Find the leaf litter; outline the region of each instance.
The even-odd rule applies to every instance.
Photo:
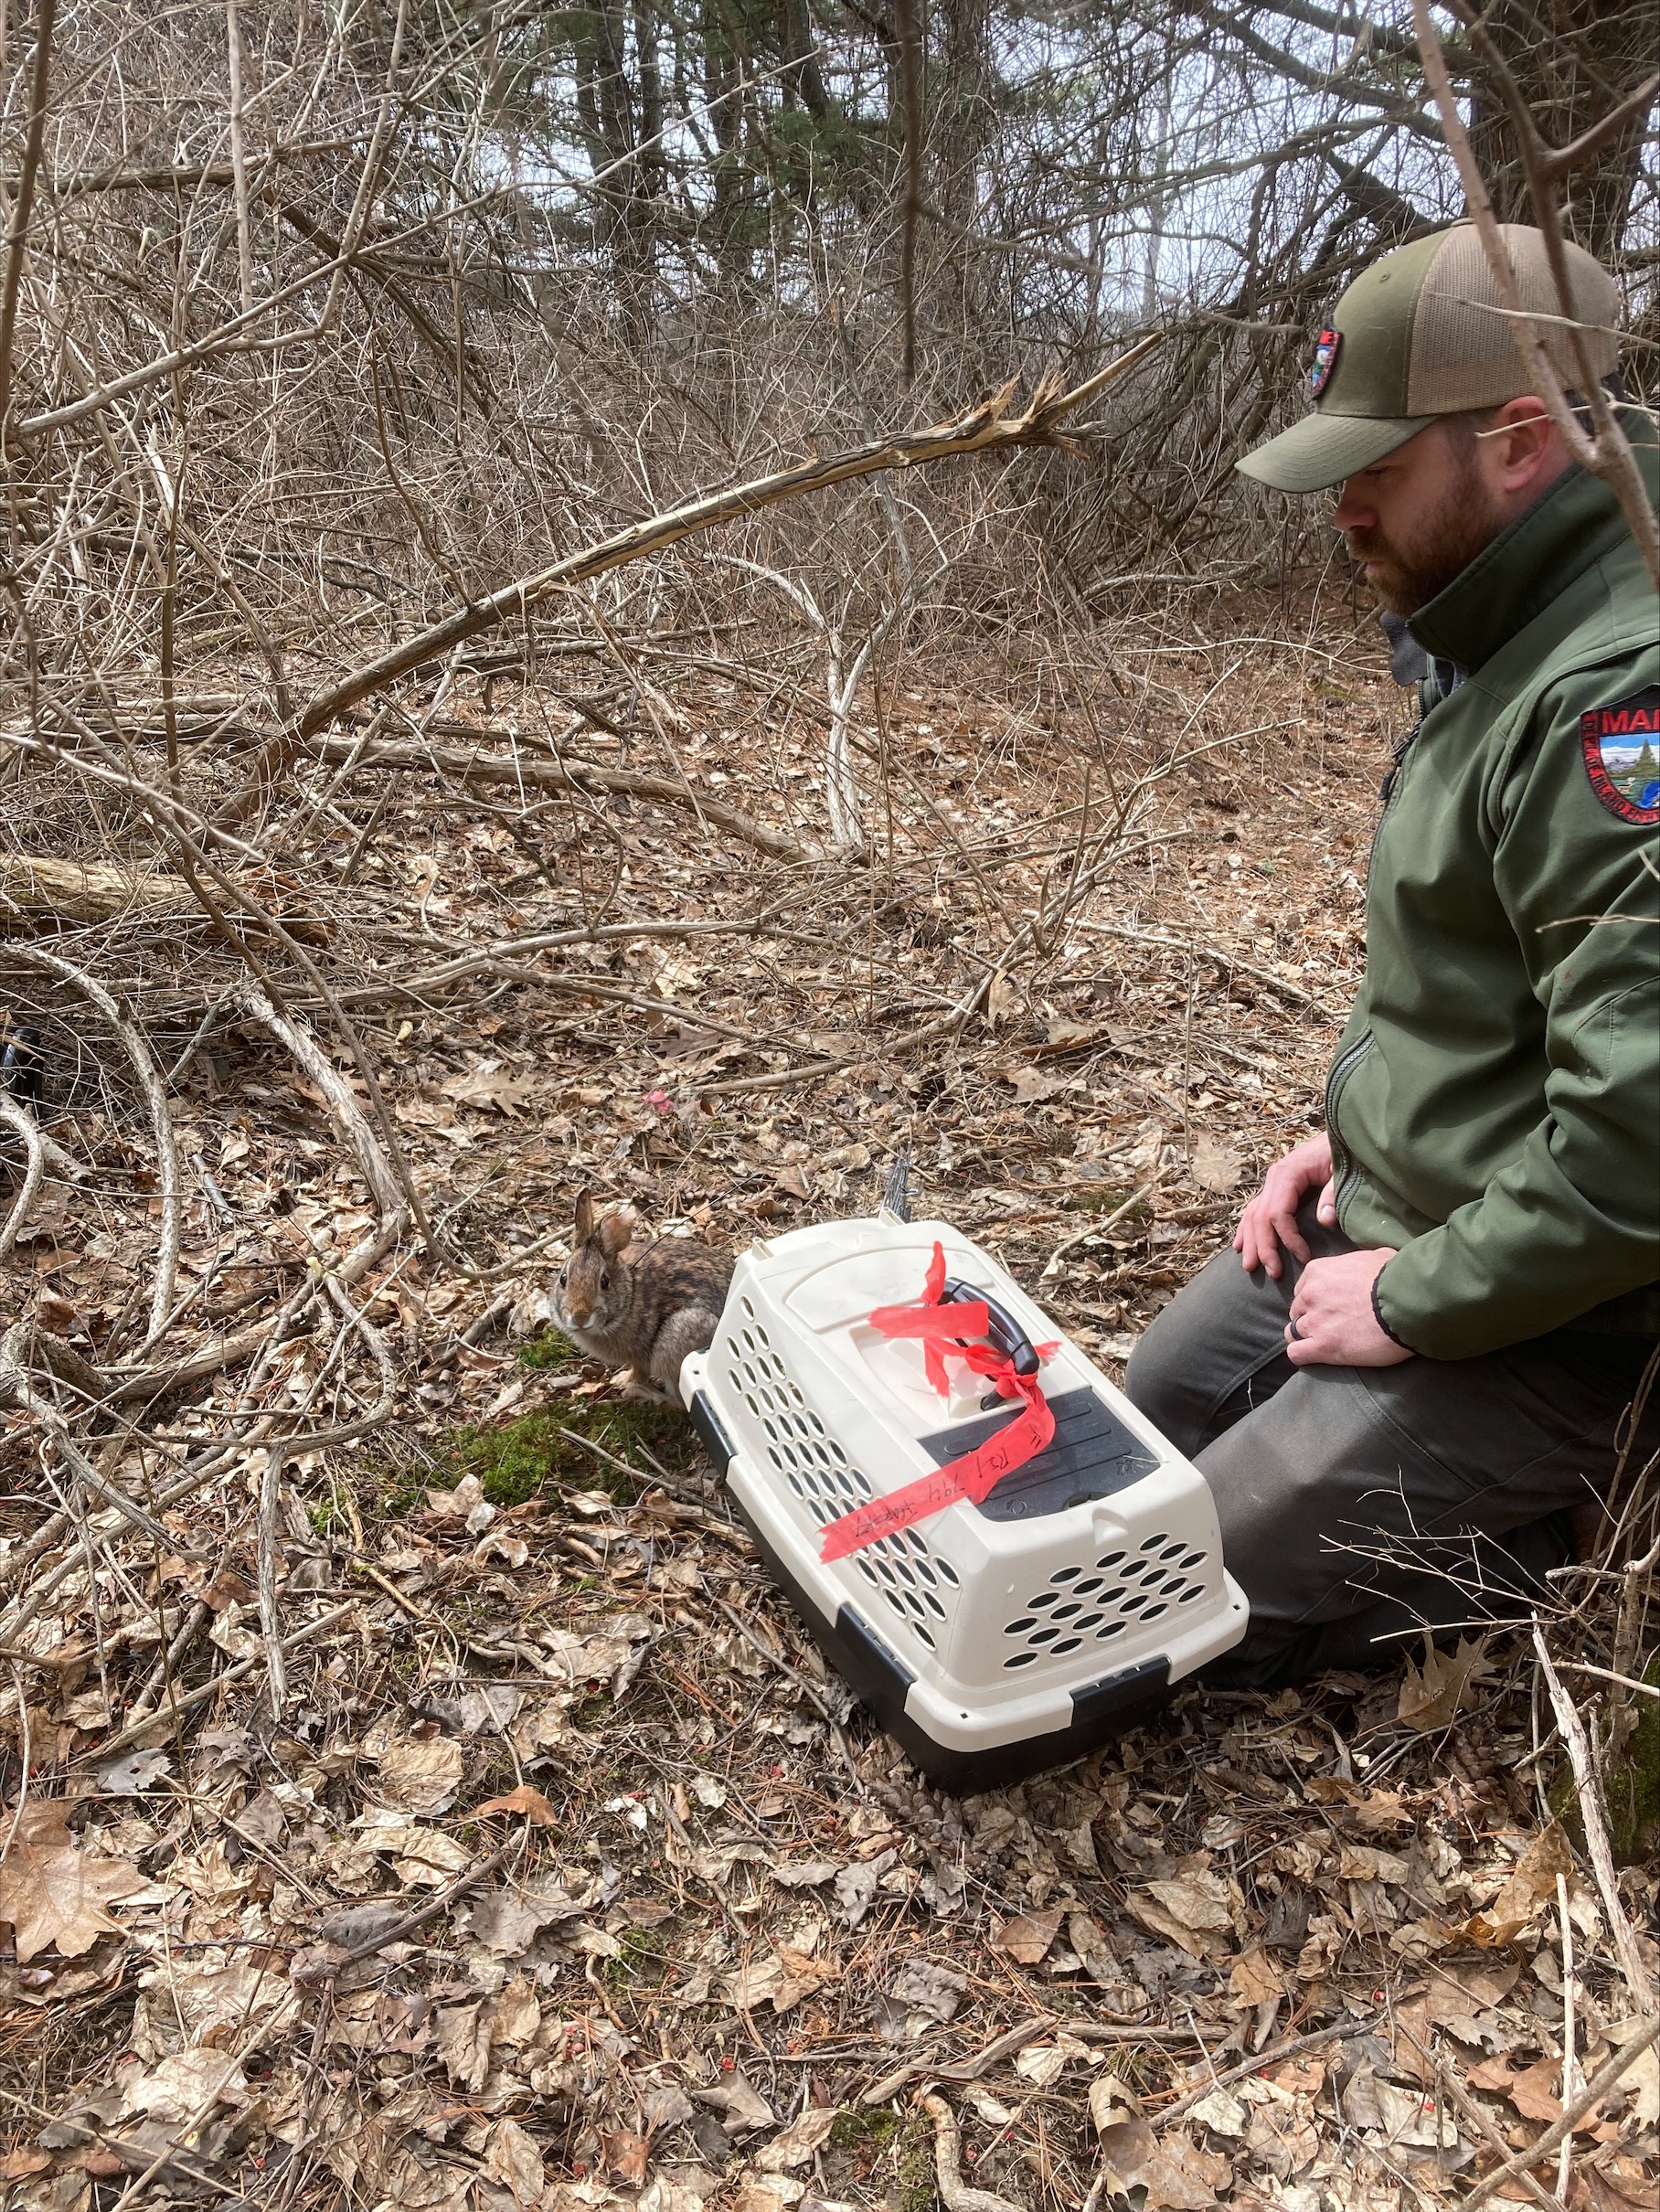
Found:
[[[388,1030],[382,1075],[412,1166],[502,1271],[482,1283],[406,1250],[378,1260],[357,1292],[400,1378],[392,1419],[282,1470],[273,1558],[287,1695],[273,1711],[259,1569],[260,1454],[230,1452],[215,1488],[156,1512],[173,1554],[109,1513],[89,1516],[95,1549],[10,1572],[11,1759],[0,1884],[7,2199],[23,2212],[105,2212],[142,2175],[150,2202],[441,2207],[461,2212],[767,2212],[999,2201],[1032,2212],[1203,2207],[1378,2212],[1448,2203],[1553,2121],[1636,2023],[1582,1841],[1550,1808],[1524,1665],[1502,1638],[1271,1696],[1182,1692],[1165,1716],[1067,1772],[961,1803],[924,1787],[836,1682],[767,1580],[676,1414],[632,1405],[548,1333],[548,1281],[582,1180],[718,1241],[870,1205],[894,1150],[910,1145],[931,1200],[995,1248],[1107,1366],[1227,1231],[1250,1176],[1308,1127],[1333,1027],[1303,1002],[1354,975],[1360,864],[1392,707],[1383,695],[1349,751],[1268,739],[1229,763],[1225,832],[1197,787],[1148,823],[1169,840],[1123,864],[1109,911],[1123,938],[1079,933],[1041,981],[995,977],[982,1026],[925,1065],[891,1054],[871,995],[845,1005],[846,958],[710,964],[644,943],[617,951],[629,986],[693,1010],[661,1029],[528,994]],[[183,1252],[208,1309],[364,1234],[371,1196],[325,1152],[324,1097],[242,1043],[178,1098],[244,1236],[194,1199]],[[145,1253],[143,1196],[111,1175],[80,1236],[51,1185],[37,1220],[57,1328],[114,1326]],[[1660,2080],[1653,2046],[1573,2132],[1571,2207],[1653,2203]],[[811,1087],[703,1095],[735,1065],[730,1027],[781,992],[850,1064]],[[153,1499],[236,1411],[208,1383],[180,1395],[123,1478]],[[449,928],[496,930],[488,842],[454,851],[411,809],[398,830],[423,882],[454,864]],[[889,740],[939,766],[918,729],[954,726],[966,761],[994,717],[984,700],[930,685],[897,701]],[[885,956],[907,989],[962,986],[926,897]],[[277,1345],[262,1384],[297,1408],[345,1387],[308,1339]],[[713,904],[667,830],[635,812],[630,864]],[[1652,1973],[1657,1877],[1640,1865],[1620,1877]],[[1272,967],[1195,992],[1193,943]],[[1259,661],[1214,707],[1255,723],[1274,665]],[[42,1521],[19,1494],[4,1524],[7,1569]],[[80,1123],[86,1156],[115,1161],[119,1131]],[[994,796],[953,786],[1008,841]]]

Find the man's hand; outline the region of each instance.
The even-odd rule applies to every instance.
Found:
[[[1373,1310],[1372,1292],[1376,1278],[1396,1253],[1396,1248],[1380,1247],[1309,1262],[1303,1270],[1291,1304],[1291,1319],[1285,1333],[1288,1357],[1294,1366],[1327,1365],[1368,1367],[1389,1367],[1415,1356],[1383,1331]]]
[[[1232,1242],[1248,1273],[1260,1267],[1276,1281],[1282,1272],[1282,1245],[1300,1261],[1307,1264],[1311,1254],[1296,1226],[1296,1214],[1308,1190],[1321,1186],[1317,1218],[1327,1226],[1336,1224],[1330,1140],[1323,1132],[1296,1147],[1269,1169],[1261,1191],[1244,1208]]]

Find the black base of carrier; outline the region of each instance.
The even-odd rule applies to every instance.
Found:
[[[1170,1697],[1167,1660],[1152,1658],[1071,1693],[1071,1724],[1006,1744],[972,1751],[956,1749],[934,1740],[905,1708],[914,1676],[850,1603],[844,1602],[831,1621],[787,1569],[740,1499],[728,1492],[772,1579],[792,1603],[824,1654],[930,1782],[953,1795],[968,1796],[1014,1785],[1039,1773],[1067,1765],[1108,1743],[1158,1710]],[[715,1409],[700,1389],[689,1404],[690,1418],[723,1481],[733,1452]]]

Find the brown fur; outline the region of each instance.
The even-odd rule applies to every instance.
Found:
[[[678,1403],[680,1365],[689,1352],[708,1349],[717,1331],[732,1270],[732,1260],[697,1240],[668,1237],[643,1246],[634,1243],[638,1224],[625,1208],[597,1217],[593,1196],[585,1191],[577,1201],[572,1254],[557,1282],[553,1303],[558,1322],[580,1350],[610,1366],[630,1367],[633,1390]]]

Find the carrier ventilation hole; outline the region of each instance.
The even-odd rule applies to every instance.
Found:
[[[872,1486],[812,1411],[779,1361],[729,1339],[724,1346],[732,1386],[766,1433],[768,1459],[812,1524],[820,1530],[873,1496]],[[939,1631],[948,1623],[960,1577],[949,1562],[932,1552],[919,1532],[910,1528],[882,1539],[853,1556],[860,1574],[898,1621],[928,1649],[934,1650]],[[748,1333],[759,1338],[763,1335],[757,1325]]]
[[[1195,1571],[1205,1568],[1208,1554],[1164,1531],[1142,1539],[1133,1551],[1116,1549],[1099,1556],[1091,1566],[1067,1565],[1051,1573],[1045,1587],[1027,1595],[1021,1611],[1004,1626],[1003,1634],[1017,1646],[1002,1663],[1007,1672],[1069,1655],[1089,1644],[1104,1645],[1133,1627],[1144,1627],[1162,1618],[1175,1607],[1191,1605],[1207,1595],[1207,1582]]]

